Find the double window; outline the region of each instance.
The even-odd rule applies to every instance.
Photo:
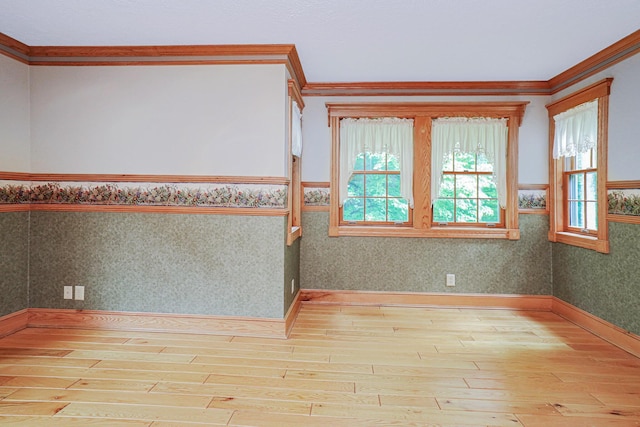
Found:
[[[517,223],[517,158],[517,130],[527,103],[481,104],[328,104],[333,143],[331,188],[332,199],[330,213],[330,235],[363,235],[421,237],[484,237],[517,239],[519,235]]]
[[[550,150],[552,154],[550,162],[550,240],[595,250],[606,253],[609,249],[606,216],[607,136],[608,99],[612,79],[606,79],[546,106],[550,120]]]

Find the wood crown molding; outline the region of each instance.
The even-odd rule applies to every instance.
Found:
[[[338,82],[328,83],[309,83],[301,89],[304,96],[489,96],[512,95],[548,95],[550,91],[548,82],[544,81],[484,81],[482,82],[366,82],[342,83]]]
[[[0,54],[4,54],[29,65],[70,66],[115,65],[168,65],[191,64],[285,64],[300,89],[307,83],[295,45],[291,44],[257,44],[235,45],[188,45],[178,46],[174,45],[156,46],[29,46],[1,33],[0,34]]]
[[[64,65],[75,66],[98,65],[139,65],[229,63],[284,63],[296,81],[303,96],[434,96],[543,95],[552,95],[635,54],[640,52],[640,29],[563,72],[545,81],[418,82],[307,82],[302,67],[295,45],[285,44],[149,46],[29,46],[10,37],[0,33],[0,53],[30,65]]]
[[[554,94],[614,65],[619,62],[640,52],[640,29],[588,58],[554,77],[549,80],[550,94]]]

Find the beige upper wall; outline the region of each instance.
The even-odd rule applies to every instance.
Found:
[[[31,66],[31,173],[144,174],[212,175],[286,176],[285,154],[286,70],[283,65],[172,65],[168,66],[99,66],[77,67]]]
[[[28,172],[30,167],[30,130],[29,107],[29,66],[6,56],[0,54],[0,171],[15,172]]]

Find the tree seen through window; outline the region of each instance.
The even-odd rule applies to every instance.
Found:
[[[401,197],[400,186],[400,165],[397,156],[385,153],[364,152],[357,157],[353,173],[349,181],[347,198],[343,207],[343,221],[350,222],[405,223],[409,220],[409,210],[408,201]]]
[[[501,223],[501,215],[496,187],[493,175],[493,166],[483,154],[454,152],[445,159],[439,195],[433,206],[433,223],[461,223],[465,224],[482,223]]]

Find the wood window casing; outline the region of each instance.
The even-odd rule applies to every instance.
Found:
[[[518,131],[528,102],[483,102],[479,103],[367,103],[355,104],[327,103],[329,125],[331,129],[332,144],[331,155],[331,192],[329,236],[383,236],[406,237],[463,238],[492,238],[518,240],[520,236],[518,225],[517,164],[518,156]],[[455,224],[443,226],[432,223],[431,192],[431,122],[437,117],[461,117],[508,118],[507,177],[507,205],[504,211],[504,221],[502,227],[493,227]],[[341,220],[341,210],[338,204],[340,122],[341,118],[379,118],[381,117],[410,118],[414,120],[414,153],[413,186],[414,206],[410,226],[344,224]]]
[[[303,191],[301,183],[301,158],[292,154],[292,127],[294,115],[293,114],[293,100],[297,103],[301,112],[304,107],[304,103],[302,99],[301,93],[293,79],[288,80],[288,121],[289,125],[288,130],[288,154],[289,162],[288,169],[289,181],[287,199],[288,216],[287,217],[287,245],[289,246],[302,235],[301,218],[301,206],[303,202]]]
[[[549,120],[549,169],[550,173],[549,202],[550,227],[548,236],[550,241],[568,244],[603,253],[609,253],[608,228],[607,216],[608,211],[606,179],[607,181],[608,125],[608,112],[610,88],[613,78],[607,78],[547,105]],[[568,177],[571,173],[578,173],[587,171],[578,170],[569,172],[566,167],[564,158],[554,159],[552,155],[554,143],[555,125],[553,117],[560,113],[595,99],[598,99],[598,135],[596,161],[596,168],[589,168],[588,172],[597,171],[597,230],[589,230],[585,231],[569,225],[568,210],[568,190],[569,186]]]

